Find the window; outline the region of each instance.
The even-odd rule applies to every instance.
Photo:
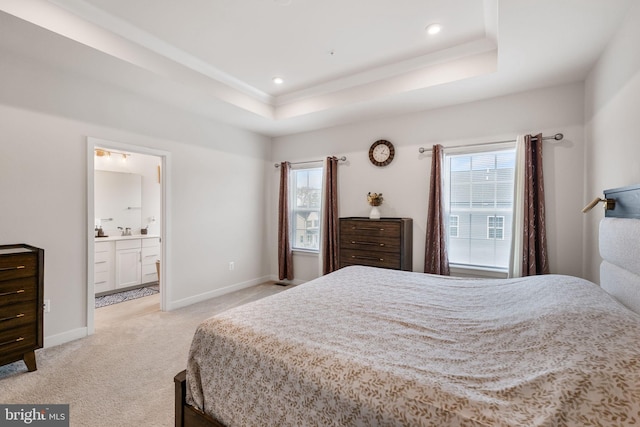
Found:
[[[504,222],[505,216],[487,216],[487,239],[504,239]]]
[[[455,215],[450,215],[449,218],[449,236],[452,237],[459,237],[459,216]]]
[[[449,229],[448,238],[448,254],[450,263],[455,266],[508,270],[511,245],[511,227],[513,216],[514,173],[515,165],[515,149],[497,151],[460,154],[446,154],[445,159],[445,211]]]
[[[291,170],[290,183],[290,203],[292,234],[292,250],[319,251],[320,233],[320,225],[322,185],[322,168],[315,164],[310,167],[300,167]]]

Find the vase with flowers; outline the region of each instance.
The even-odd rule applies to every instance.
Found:
[[[367,200],[370,206],[372,206],[369,216],[370,219],[380,219],[381,215],[378,208],[383,202],[383,197],[382,193],[371,193],[370,191],[367,195]]]

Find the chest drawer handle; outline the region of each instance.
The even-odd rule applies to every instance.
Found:
[[[26,267],[23,265],[18,265],[20,266],[10,267],[6,267],[0,268],[0,271],[7,271],[14,270],[23,269]]]
[[[24,293],[25,291],[24,289],[20,289],[20,290],[8,292],[2,293],[0,293],[0,297],[11,295]]]
[[[20,313],[14,316],[3,318],[0,319],[0,322],[8,321],[9,320],[13,320],[15,319],[24,317],[25,315],[24,313]]]
[[[360,227],[354,226],[353,225],[352,230],[363,230],[378,231],[382,231],[386,230],[384,228],[372,227]]]
[[[364,256],[352,255],[352,258],[356,259],[360,259],[373,260],[383,262],[384,260],[385,259],[371,256]]]
[[[351,241],[351,244],[364,245],[375,246],[384,247],[385,245],[384,243],[366,242]]]
[[[16,343],[17,342],[19,342],[24,341],[24,337],[19,337],[17,339],[1,343],[0,342],[0,347],[3,346]]]

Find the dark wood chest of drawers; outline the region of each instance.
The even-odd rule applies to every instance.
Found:
[[[44,250],[23,244],[16,245],[0,245],[0,366],[23,359],[29,371],[36,370],[35,350],[43,347],[43,286],[44,264]]]
[[[412,218],[384,218],[377,220],[359,217],[340,218],[339,234],[340,238],[340,268],[351,265],[362,265],[412,271]]]

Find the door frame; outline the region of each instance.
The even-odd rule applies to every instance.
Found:
[[[167,311],[171,300],[172,289],[171,278],[171,253],[170,249],[171,221],[170,211],[171,201],[171,152],[130,144],[112,141],[93,137],[87,137],[87,222],[86,226],[87,234],[87,275],[86,279],[87,285],[87,335],[92,335],[95,331],[94,255],[95,247],[95,211],[94,178],[95,174],[94,153],[96,147],[160,157],[161,208],[160,241],[161,256],[159,285],[160,291],[160,311]]]

